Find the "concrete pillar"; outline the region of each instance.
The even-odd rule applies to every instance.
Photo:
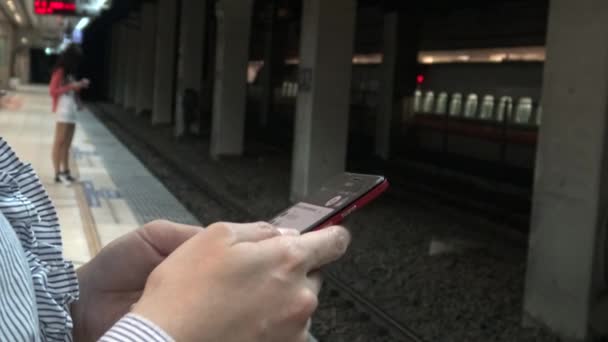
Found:
[[[177,90],[176,113],[175,136],[181,136],[185,133],[186,129],[184,125],[184,115],[182,103],[184,93],[188,89],[194,90],[198,95],[200,100],[203,81],[203,69],[206,62],[204,58],[207,21],[207,12],[208,4],[206,0],[182,0],[179,56]]]
[[[137,85],[138,83],[135,108],[138,115],[148,111],[152,112],[155,79],[156,41],[157,9],[155,4],[151,3],[143,3],[141,14],[141,28],[140,45],[137,72]]]
[[[356,11],[357,5],[355,0],[303,0],[302,35],[300,53],[300,76],[297,106],[292,175],[291,197],[294,201],[303,198],[329,178],[345,170],[347,145],[352,61]]]
[[[265,10],[265,23],[264,56],[264,65],[260,77],[263,90],[260,106],[260,120],[259,125],[264,128],[268,126],[269,115],[272,110],[272,106],[274,99],[274,85],[273,74],[278,63],[282,63],[281,58],[277,59],[276,56],[283,54],[279,53],[278,54],[275,34],[277,18],[277,9],[276,0],[272,0],[268,4]]]
[[[377,156],[385,160],[390,157],[393,137],[398,131],[402,123],[403,99],[412,96],[415,90],[416,84],[415,76],[416,72],[418,49],[418,14],[414,11],[402,10],[389,12],[385,15],[384,28],[384,57],[382,69],[382,84],[380,108],[377,115],[375,151]]]
[[[117,71],[114,88],[115,90],[115,103],[120,104],[124,104],[125,86],[126,82],[127,58],[127,41],[124,27],[122,23],[116,23],[117,35],[117,47],[118,51],[117,55]]]
[[[122,28],[123,32],[123,48],[122,55],[124,67],[123,71],[125,75],[122,75],[123,79],[123,83],[122,92],[123,90],[122,101],[121,103],[124,109],[127,107],[129,94],[130,80],[131,56],[131,52],[130,45],[132,41],[131,29],[128,23],[124,23]]]
[[[126,27],[127,47],[126,54],[127,58],[126,62],[127,66],[126,75],[124,108],[130,110],[135,110],[137,97],[137,89],[138,85],[137,80],[137,74],[139,62],[140,40],[140,33],[138,28],[132,23]]]
[[[540,322],[568,341],[586,341],[591,339],[590,326],[592,307],[602,288],[606,288],[605,270],[606,252],[606,220],[608,216],[607,138],[608,116],[608,42],[607,38],[608,2],[593,0],[551,0],[547,42],[547,56],[543,85],[543,104],[546,115],[543,119],[537,155],[537,163],[524,308],[526,320]]]
[[[154,100],[152,119],[152,124],[167,124],[172,122],[173,114],[174,86],[176,74],[175,69],[177,42],[177,21],[178,11],[177,7],[178,1],[172,0],[159,0],[157,4],[157,19],[156,50],[154,92],[153,100]]]
[[[243,153],[246,101],[247,69],[248,65],[252,10],[252,0],[220,0],[217,4],[217,18],[218,24],[216,58],[216,73],[214,91],[213,118],[211,136],[211,155],[216,158],[222,155],[239,155]]]
[[[112,102],[116,102],[117,98],[116,84],[118,83],[119,55],[119,30],[117,24],[113,24],[112,27],[111,39],[110,64],[109,87],[109,97]]]

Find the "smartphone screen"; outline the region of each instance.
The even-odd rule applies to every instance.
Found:
[[[275,226],[279,227],[296,229],[303,233],[329,225],[338,224],[349,214],[375,199],[388,188],[388,183],[384,177],[378,176],[345,173],[331,179],[316,192],[303,201],[297,203],[274,218],[269,222]]]

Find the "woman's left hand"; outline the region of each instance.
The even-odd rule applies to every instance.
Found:
[[[72,305],[72,315],[74,319],[74,341],[96,341],[120,319],[131,310],[131,306],[140,299],[149,274],[174,251],[185,242],[201,231],[200,227],[181,225],[166,221],[156,221],[146,225],[142,228],[119,239],[106,247],[90,262],[77,271],[80,284],[80,300]]]

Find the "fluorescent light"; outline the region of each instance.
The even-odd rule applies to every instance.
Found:
[[[21,43],[23,44],[27,44],[29,41],[26,37],[22,37],[21,39]]]
[[[16,22],[20,24],[22,23],[22,19],[20,15],[19,14],[15,14],[14,17]]]
[[[489,59],[491,62],[495,62],[499,63],[504,61],[508,58],[507,54],[503,53],[498,53],[500,54],[496,54],[490,55]]]
[[[78,23],[75,28],[77,30],[83,30],[90,22],[90,18],[86,17],[83,17]]]

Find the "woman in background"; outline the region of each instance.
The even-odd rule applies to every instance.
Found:
[[[79,97],[79,92],[89,86],[89,81],[85,79],[76,82],[76,74],[82,59],[82,53],[78,45],[72,44],[60,55],[52,75],[50,86],[50,94],[53,100],[52,105],[52,110],[56,117],[56,122],[55,137],[52,155],[53,166],[55,171],[55,182],[70,185],[74,180],[71,174],[69,164],[69,154],[75,131],[75,127],[77,120],[77,114],[81,107],[81,103]]]

